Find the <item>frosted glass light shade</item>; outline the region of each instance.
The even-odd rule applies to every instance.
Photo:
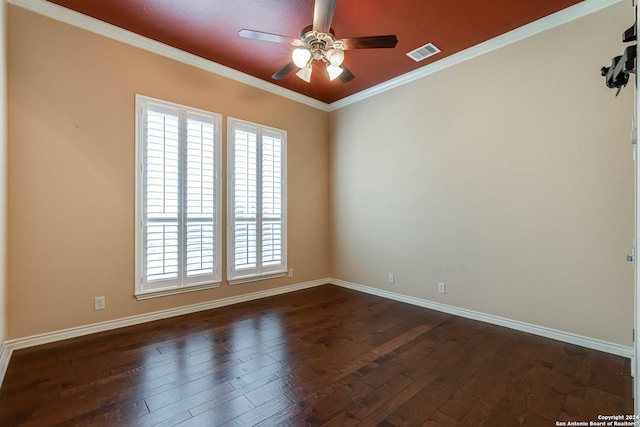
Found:
[[[325,56],[328,62],[332,65],[337,67],[341,65],[344,59],[344,50],[332,48],[327,50]]]
[[[305,66],[299,70],[296,74],[299,78],[309,83],[311,78],[312,70],[311,66]]]
[[[311,52],[307,49],[300,48],[296,48],[292,53],[292,59],[295,65],[299,68],[304,68],[310,60],[311,56]]]
[[[340,76],[343,71],[342,67],[331,65],[331,63],[327,64],[327,70],[330,80],[333,80]]]

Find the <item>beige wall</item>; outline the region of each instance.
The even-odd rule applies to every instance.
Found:
[[[8,339],[12,339],[298,283],[330,276],[328,228],[328,114],[257,89],[40,16],[14,6],[9,6],[9,61],[8,235]],[[220,113],[225,121],[230,116],[284,129],[288,131],[288,235],[289,267],[295,269],[295,277],[231,286],[225,283],[218,289],[140,301],[134,299],[134,97],[137,93]],[[106,311],[93,311],[93,297],[106,295]]]
[[[332,113],[328,114],[210,73],[44,18],[14,6],[9,7],[9,83],[7,340],[332,276],[339,279],[630,346],[633,317],[632,266],[624,261],[633,233],[633,181],[629,130],[633,92],[628,86],[617,99],[604,85],[598,69],[623,49],[619,33],[633,21],[629,5],[620,4]],[[134,131],[134,95],[138,93],[288,130],[289,266],[295,269],[296,277],[235,286],[143,301],[133,299]],[[94,312],[93,296],[106,295],[107,310]],[[447,295],[436,294],[436,282],[447,282]],[[386,284],[388,272],[396,275],[395,285]]]
[[[0,120],[0,346],[6,337],[7,306],[6,301],[7,288],[6,273],[6,206],[7,166],[6,162],[7,142],[7,120],[6,67],[6,2],[2,2],[0,9]]]
[[[616,99],[598,71],[624,49],[620,34],[633,23],[632,8],[625,2],[332,113],[331,132],[333,275],[343,280],[624,345],[631,345],[633,322],[633,269],[624,259],[633,242],[633,179],[632,150],[629,142],[633,89],[629,85]],[[439,280],[448,284],[445,296],[435,292]],[[395,273],[395,285],[387,284],[387,273]]]

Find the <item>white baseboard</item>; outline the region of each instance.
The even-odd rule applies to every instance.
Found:
[[[624,346],[570,333],[456,307],[404,295],[336,279],[326,278],[268,290],[196,304],[134,316],[73,328],[10,340],[0,344],[0,383],[1,385],[7,370],[12,353],[16,350],[125,327],[207,310],[301,290],[323,285],[330,284],[442,312],[509,328],[541,336],[632,359],[634,355],[632,347]]]
[[[330,283],[329,279],[321,279],[312,281],[227,298],[170,309],[103,322],[21,338],[6,341],[0,345],[0,384],[2,384],[13,351],[64,340],[139,324],[207,310],[254,300],[287,293],[314,287]]]
[[[634,354],[633,347],[612,343],[558,330],[492,315],[439,303],[414,297],[404,295],[336,279],[330,279],[329,283],[354,290],[414,305],[442,312],[508,328],[580,346],[620,356],[633,359]]]
[[[6,343],[2,343],[0,346],[0,384],[2,384],[2,380],[4,379],[9,363],[11,357],[12,351]]]

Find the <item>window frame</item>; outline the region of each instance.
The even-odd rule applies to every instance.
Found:
[[[222,259],[223,255],[222,236],[222,185],[221,181],[222,147],[222,115],[212,112],[136,94],[135,99],[135,286],[134,296],[139,300],[220,287],[222,280]],[[145,200],[146,195],[144,162],[147,143],[146,133],[147,123],[147,115],[150,104],[159,109],[177,110],[178,114],[178,140],[179,184],[180,190],[178,215],[178,250],[181,255],[179,262],[178,278],[174,280],[162,280],[150,281],[146,280],[145,247],[146,243]],[[210,119],[213,126],[213,219],[213,273],[200,276],[204,280],[198,280],[196,276],[188,277],[185,269],[187,228],[188,221],[185,210],[187,205],[186,193],[187,160],[187,129],[179,126],[187,124],[189,115]]]
[[[227,116],[227,228],[227,282],[232,285],[287,276],[287,248],[288,244],[287,237],[287,131]],[[261,260],[262,246],[260,239],[260,234],[256,231],[256,252],[257,256],[255,269],[235,270],[235,247],[234,243],[236,219],[234,210],[235,202],[235,194],[234,190],[235,180],[235,136],[237,127],[256,130],[257,144],[261,144],[264,133],[279,135],[281,143],[281,214],[280,218],[281,230],[281,263],[275,266],[267,267],[259,264],[258,260]],[[257,180],[256,187],[261,194],[262,190],[259,185],[262,170],[259,165],[256,172]],[[257,209],[256,224],[260,224],[262,217],[261,209]],[[259,153],[256,158],[260,158]],[[257,196],[260,200],[262,196]]]

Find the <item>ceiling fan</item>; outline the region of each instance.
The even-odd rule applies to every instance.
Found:
[[[285,43],[296,47],[292,53],[292,60],[271,77],[279,81],[298,68],[297,76],[306,82],[310,82],[313,61],[321,61],[325,63],[330,80],[338,78],[343,82],[349,82],[356,77],[343,64],[345,50],[356,49],[385,48],[394,48],[398,41],[396,35],[385,35],[337,39],[331,26],[337,0],[315,0],[313,24],[302,29],[301,38],[296,38],[245,29],[239,31],[240,37],[278,43]]]

